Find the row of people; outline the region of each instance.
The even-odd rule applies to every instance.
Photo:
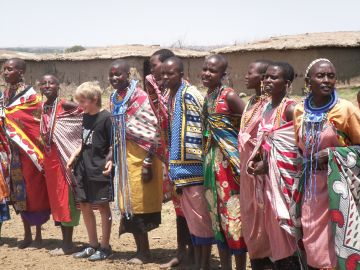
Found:
[[[1,214],[3,221],[8,218],[8,197],[21,214],[25,230],[24,248],[31,243],[30,225],[37,225],[36,243],[41,239],[39,226],[49,218],[49,207],[55,220],[61,227],[65,244],[53,254],[72,253],[72,228],[79,222],[79,213],[75,206],[75,201],[79,202],[89,237],[89,246],[73,256],[93,260],[105,259],[112,253],[109,243],[112,219],[109,202],[115,199],[115,210],[122,214],[119,233],[133,233],[138,253],[128,262],[140,264],[150,260],[148,232],[161,224],[161,205],[164,197],[172,199],[176,214],[178,255],[163,267],[169,267],[181,262],[185,255],[193,259],[196,269],[209,269],[211,245],[217,243],[222,269],[231,269],[231,255],[235,256],[236,269],[245,269],[247,251],[253,269],[336,269],[358,264],[359,251],[356,236],[359,231],[358,210],[359,173],[360,113],[350,102],[338,98],[335,87],[337,71],[328,59],[317,59],[310,64],[305,73],[308,95],[300,105],[287,96],[295,75],[292,65],[282,62],[258,61],[250,64],[246,77],[247,87],[256,91],[246,104],[233,89],[223,84],[223,79],[226,75],[227,61],[222,55],[211,55],[205,59],[201,76],[203,84],[208,90],[205,99],[195,87],[185,80],[183,62],[168,50],[159,50],[150,59],[152,74],[146,77],[146,92],[140,89],[136,81],[130,79],[130,67],[124,59],[113,62],[109,71],[109,80],[114,90],[110,97],[111,113],[101,109],[101,89],[92,83],[85,83],[76,89],[75,98],[80,105],[59,99],[59,81],[53,75],[45,75],[40,82],[40,91],[47,98],[42,106],[34,90],[23,83],[25,64],[21,59],[8,60],[4,66],[5,79],[10,87],[4,92],[2,148],[4,183],[9,183],[10,189],[3,185]],[[93,208],[100,210],[103,236],[99,244]],[[40,126],[35,117],[41,108]],[[46,182],[36,183],[45,176]],[[43,143],[36,141],[41,135]]]

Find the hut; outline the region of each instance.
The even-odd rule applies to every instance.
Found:
[[[222,54],[228,59],[229,65],[229,76],[234,88],[246,93],[244,77],[249,63],[256,60],[265,59],[276,61],[286,61],[292,64],[297,74],[297,78],[294,82],[292,92],[298,94],[302,93],[304,86],[304,72],[309,63],[315,59],[320,58],[328,58],[333,62],[337,70],[338,87],[352,87],[360,85],[360,32],[333,32],[329,33],[311,33],[298,35],[274,37],[265,40],[221,48],[212,51],[212,53],[217,53]]]

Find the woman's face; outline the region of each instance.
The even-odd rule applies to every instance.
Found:
[[[259,71],[260,67],[260,63],[251,63],[248,68],[248,71],[246,75],[245,76],[245,82],[247,89],[255,89],[260,87],[262,78],[263,77],[262,74],[261,75]]]
[[[336,73],[335,68],[332,63],[326,62],[318,62],[310,69],[309,74],[307,80],[307,84],[311,92],[314,96],[323,97],[327,97],[331,95],[335,88],[336,80]]]
[[[12,84],[16,84],[22,81],[23,73],[24,73],[22,70],[18,69],[15,61],[9,60],[5,62],[3,66],[3,75],[6,83]]]
[[[128,86],[129,72],[122,67],[120,66],[112,66],[109,71],[109,81],[110,83],[114,89],[121,90],[127,87]]]
[[[57,80],[53,76],[47,75],[45,76],[43,76],[40,81],[40,90],[41,94],[45,96],[48,99],[56,99],[57,95],[58,97],[59,84]]]
[[[215,58],[210,58],[205,60],[203,66],[201,76],[202,82],[204,86],[210,89],[214,89],[221,84],[222,79],[225,74],[224,69],[221,63]]]
[[[266,72],[264,78],[264,91],[269,94],[269,95],[274,96],[278,95],[286,91],[289,82],[284,78],[284,72],[282,68],[277,66],[269,66],[269,67]]]

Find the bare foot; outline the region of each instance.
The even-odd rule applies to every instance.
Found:
[[[42,239],[41,238],[39,239],[35,239],[32,246],[37,249],[43,248],[42,247]]]
[[[30,246],[32,242],[32,241],[31,237],[30,239],[26,239],[26,238],[19,244],[18,248],[20,249],[24,249]]]
[[[160,265],[160,269],[168,269],[179,265],[181,262],[178,257],[175,257],[171,259],[168,263],[162,264]]]
[[[137,253],[133,258],[127,261],[127,263],[136,265],[140,265],[145,264],[151,262],[152,259],[150,254],[146,255],[143,255],[139,253]]]

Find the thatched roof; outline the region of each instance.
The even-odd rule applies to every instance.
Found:
[[[360,47],[360,31],[352,32],[334,32],[312,33],[308,33],[299,35],[295,35],[274,37],[267,39],[254,42],[241,44],[222,48],[213,50],[212,53],[224,53],[254,51],[277,50],[305,49],[317,47]]]
[[[108,47],[94,48],[90,48],[82,51],[71,53],[40,54],[31,53],[27,53],[7,51],[0,51],[0,60],[5,60],[10,58],[17,57],[21,58],[25,60],[42,61],[56,60],[65,61],[79,61],[83,60],[104,59],[115,59],[129,57],[150,57],[155,51],[160,49],[160,46],[129,45],[123,45],[119,46]],[[170,48],[177,56],[187,58],[203,57],[209,53],[203,52],[199,51],[184,49]]]
[[[264,40],[216,49],[211,51],[211,53],[224,53],[254,51],[277,50],[305,49],[317,47],[360,47],[360,31],[355,32],[340,32],[318,33],[310,33],[298,35],[274,37]],[[40,61],[48,61],[52,60],[67,61],[75,61],[99,59],[114,59],[130,57],[150,57],[152,53],[161,48],[160,46],[128,45],[123,45],[119,46],[95,48],[90,48],[83,51],[71,53],[39,54],[8,51],[0,51],[0,60],[4,60],[15,57],[21,58],[25,60]],[[210,53],[206,51],[199,51],[187,49],[179,49],[171,48],[177,56],[188,58],[193,58],[204,57]]]

